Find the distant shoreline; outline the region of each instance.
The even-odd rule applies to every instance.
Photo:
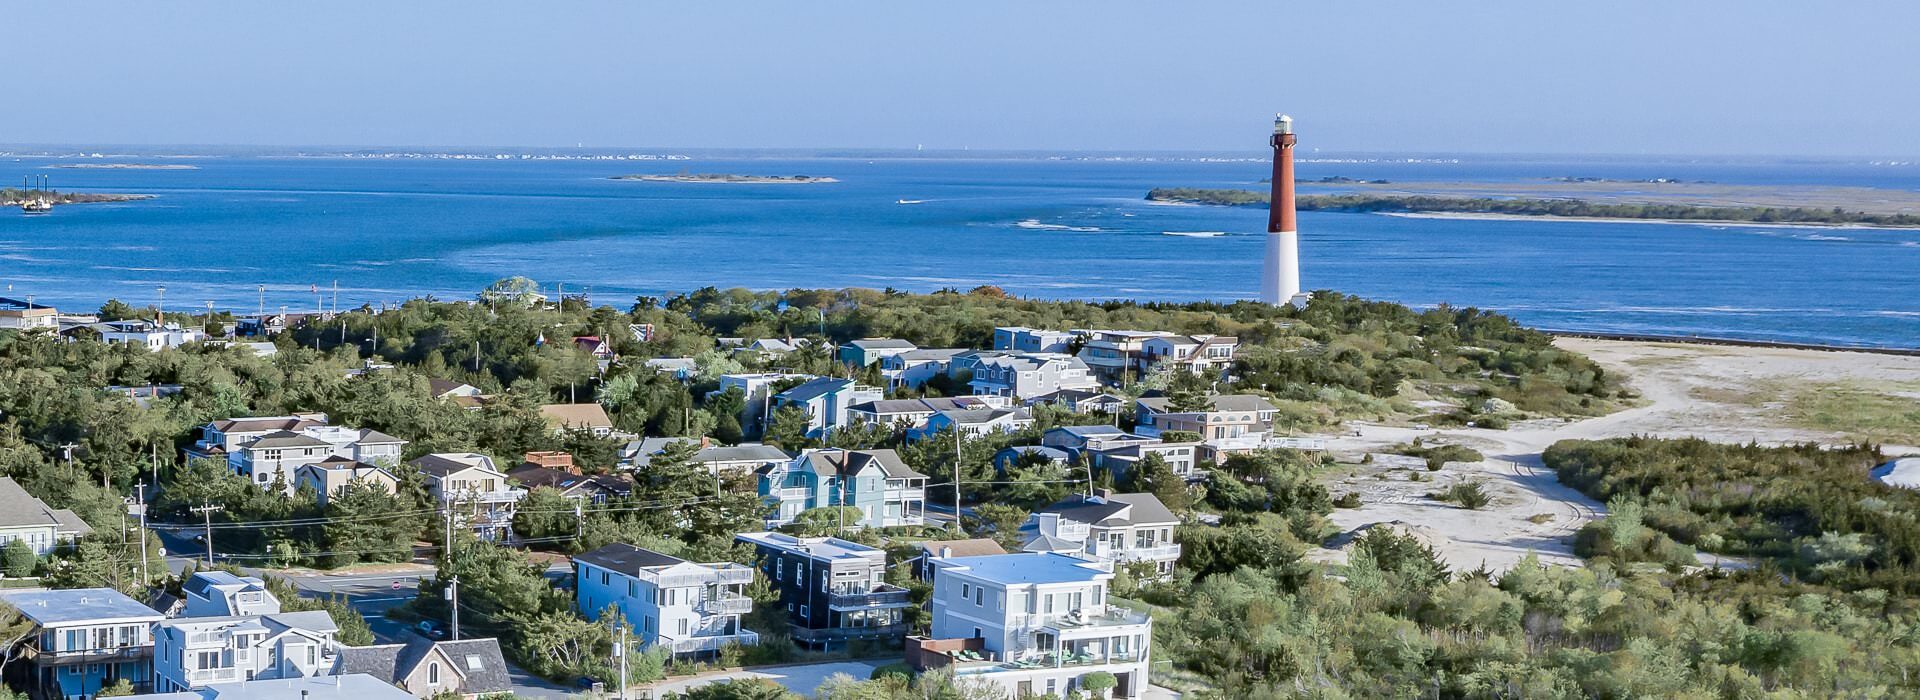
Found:
[[[1920,215],[1906,211],[1888,213],[1786,204],[1663,202],[1626,202],[1568,196],[1544,198],[1482,192],[1469,196],[1450,192],[1443,194],[1397,192],[1301,195],[1295,200],[1298,210],[1489,219],[1552,219],[1572,221],[1625,221],[1753,226],[1820,226],[1907,230],[1920,228]],[[1154,188],[1145,197],[1150,201],[1222,206],[1268,206],[1268,193],[1234,189]]]
[[[648,175],[622,175],[609,178],[616,180],[658,182],[736,184],[811,184],[840,182],[835,178],[798,175],[790,176],[771,176],[723,174]]]
[[[198,170],[200,166],[180,164],[107,163],[74,163],[70,164],[56,164],[41,166],[48,169],[90,169],[113,170]]]
[[[80,193],[54,192],[51,196],[51,202],[56,205],[127,202],[153,199],[156,195],[146,194]],[[11,207],[25,203],[32,194],[34,199],[44,196],[36,192],[10,188],[0,190],[0,206]]]
[[[1351,213],[1370,213],[1403,218],[1496,221],[1535,221],[1544,220],[1575,223],[1622,223],[1721,226],[1734,226],[1746,228],[1816,228],[1846,230],[1912,231],[1919,227],[1911,226],[1813,222],[1761,222],[1734,220],[1566,216],[1547,214],[1507,214],[1499,213],[1378,211],[1374,212],[1346,212]]]

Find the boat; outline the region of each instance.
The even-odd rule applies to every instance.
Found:
[[[897,199],[896,204],[904,205],[924,203],[926,200]]]
[[[51,201],[41,198],[36,198],[23,201],[21,204],[22,212],[30,215],[50,213],[53,205]]]

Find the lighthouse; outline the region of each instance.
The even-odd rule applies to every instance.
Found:
[[[1293,132],[1291,118],[1283,114],[1276,117],[1271,142],[1274,152],[1271,182],[1272,186],[1260,300],[1266,303],[1303,305],[1308,296],[1301,294],[1295,199],[1293,152],[1297,139]]]

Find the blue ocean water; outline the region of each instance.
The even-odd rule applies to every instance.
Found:
[[[427,295],[462,299],[502,276],[520,274],[624,307],[634,295],[673,293],[710,285],[767,288],[863,286],[923,290],[993,284],[1018,294],[1051,298],[1238,299],[1256,294],[1265,215],[1261,209],[1155,205],[1142,199],[1156,186],[1257,187],[1268,166],[1256,160],[702,156],[678,161],[382,159],[224,155],[204,158],[119,160],[193,164],[193,170],[49,169],[70,159],[0,157],[0,185],[47,174],[61,190],[158,194],[149,201],[63,206],[47,217],[0,210],[0,284],[11,294],[87,310],[109,297],[150,304],[164,285],[168,307],[255,309],[257,285],[267,286],[267,307],[312,308],[311,287],[339,285],[341,307]],[[1920,231],[1544,221],[1487,221],[1308,212],[1301,215],[1304,284],[1416,305],[1446,303],[1495,309],[1547,328],[1681,334],[1902,347],[1920,345]],[[1920,165],[1834,162],[1779,163],[1674,159],[1342,158],[1313,155],[1299,165],[1303,181],[1329,176],[1396,180],[1531,180],[1544,177],[1673,178],[1731,183],[1827,184],[1920,190]],[[622,173],[710,172],[833,176],[839,183],[795,185],[661,183],[611,180]]]

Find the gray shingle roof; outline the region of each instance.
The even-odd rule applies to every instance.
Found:
[[[1215,395],[1208,398],[1212,411],[1260,411],[1275,410],[1274,406],[1263,397],[1252,395]],[[1163,397],[1146,397],[1138,399],[1139,404],[1157,412],[1167,412],[1170,398]]]
[[[824,449],[808,453],[807,461],[816,473],[824,476],[845,473],[857,473],[871,466],[878,466],[888,477],[901,478],[929,478],[907,466],[893,449],[856,450]]]
[[[896,349],[900,348],[911,349],[917,347],[912,343],[903,339],[883,338],[876,338],[872,339],[862,339],[850,341],[846,344],[863,349]]]
[[[685,562],[685,560],[625,543],[612,543],[591,551],[575,555],[573,560],[615,571],[630,572],[645,568],[670,566]]]
[[[10,527],[55,526],[57,533],[85,534],[91,532],[91,528],[70,510],[53,508],[29,493],[10,477],[0,477],[0,527]]]
[[[804,402],[851,387],[854,382],[847,379],[841,379],[823,377],[813,379],[789,389],[777,395],[778,400],[796,402]]]
[[[304,447],[331,447],[331,443],[303,434],[282,430],[266,434],[246,444],[245,447],[251,449],[270,449]]]

